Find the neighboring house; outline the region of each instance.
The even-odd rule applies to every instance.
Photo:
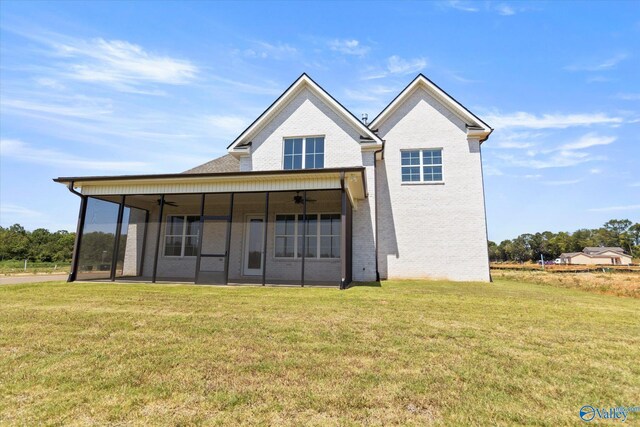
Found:
[[[619,247],[585,247],[582,252],[564,253],[560,255],[561,264],[582,265],[630,265],[632,262],[632,256],[625,254],[623,249]]]
[[[493,129],[421,74],[414,79],[369,125],[354,116],[304,73],[261,115],[228,146],[228,154],[180,174],[68,177],[56,179],[82,198],[71,280],[186,281],[199,283],[326,284],[345,286],[352,281],[371,281],[390,278],[440,278],[465,281],[489,281],[489,272],[482,167],[480,146]]]

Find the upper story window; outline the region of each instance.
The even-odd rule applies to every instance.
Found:
[[[443,182],[442,165],[442,149],[423,149],[421,150],[405,150],[401,151],[401,166],[402,182]]]
[[[284,138],[284,158],[283,167],[285,170],[296,169],[303,169],[324,168],[324,137],[301,137],[299,138]]]

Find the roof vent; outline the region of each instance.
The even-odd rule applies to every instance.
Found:
[[[365,125],[368,125],[368,114],[366,113],[362,113],[361,120]]]

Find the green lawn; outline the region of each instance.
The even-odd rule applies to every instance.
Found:
[[[505,281],[488,284],[408,282],[383,282],[382,287],[356,287],[349,290],[171,285],[65,284],[2,285],[0,291],[0,424],[37,425],[41,424],[254,425],[389,425],[462,424],[495,425],[534,424],[551,426],[583,423],[578,416],[579,407],[588,404],[601,406],[640,405],[640,299],[593,294],[577,290]],[[639,413],[630,415],[627,424],[640,423]]]

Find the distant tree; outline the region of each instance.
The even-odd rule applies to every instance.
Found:
[[[499,249],[499,246],[494,242],[489,240],[488,244],[489,256],[489,260],[493,262],[502,260],[501,253]]]
[[[0,227],[0,259],[11,259],[18,260],[28,259],[35,262],[69,262],[71,258],[75,237],[75,235],[66,231],[59,231],[52,233],[42,227],[31,232],[25,230],[20,224],[15,224],[7,228]]]
[[[28,256],[29,238],[26,230],[17,223],[2,231],[0,243],[0,251],[5,259],[24,259]]]
[[[611,233],[616,237],[625,232],[634,224],[630,220],[626,219],[620,220],[612,219],[605,223],[602,227]]]
[[[635,258],[640,258],[640,224],[632,222],[626,219],[613,219],[606,222],[602,227],[594,229],[579,229],[572,233],[564,232],[555,233],[547,231],[533,234],[525,233],[511,240],[503,240],[498,246],[493,242],[489,242],[489,252],[491,260],[498,260],[522,262],[527,261],[538,261],[542,255],[547,260],[557,258],[561,253],[582,251],[584,247],[617,246],[632,254]]]
[[[630,235],[631,239],[633,245],[638,246],[640,246],[640,223],[636,223],[629,227],[628,231]]]

